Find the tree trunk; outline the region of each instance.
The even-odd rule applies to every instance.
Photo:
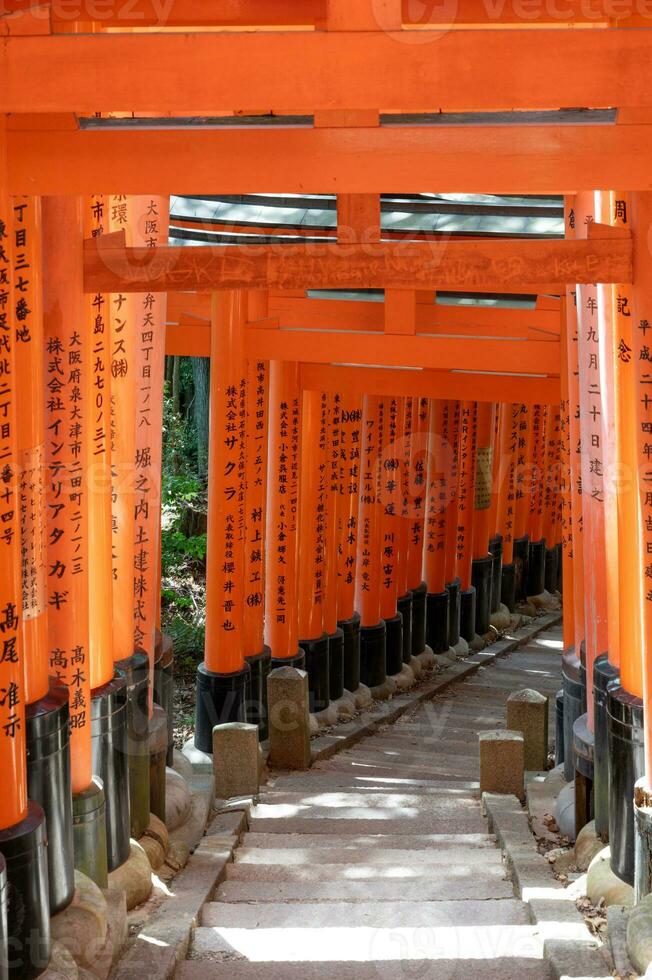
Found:
[[[210,359],[195,357],[192,361],[193,378],[195,391],[193,407],[195,424],[197,436],[197,463],[199,476],[203,479],[208,475],[209,422],[210,380]]]
[[[180,398],[181,394],[180,387],[180,357],[174,355],[173,362],[172,385],[172,391],[173,411],[178,415],[180,411]]]

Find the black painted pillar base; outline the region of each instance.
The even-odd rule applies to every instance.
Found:
[[[545,563],[545,590],[551,594],[557,592],[558,580],[558,565],[559,553],[557,547],[546,548]]]
[[[565,754],[564,759],[564,772],[565,780],[569,782],[574,779],[573,742],[573,727],[576,719],[585,712],[582,699],[582,689],[579,677],[579,669],[580,663],[575,653],[575,648],[571,647],[563,653],[562,662],[562,676]]]
[[[526,535],[514,540],[513,549],[513,561],[515,568],[515,598],[516,602],[526,601],[528,595],[527,590],[529,575],[529,537]]]
[[[472,560],[472,584],[476,592],[476,608],[475,633],[483,637],[489,631],[491,612],[493,569],[494,559],[491,555],[484,558]]]
[[[555,699],[555,719],[556,723],[555,728],[555,767],[563,764],[565,760],[564,718],[563,709],[564,695],[562,689],[557,692]]]
[[[247,711],[247,718],[250,723],[259,726],[259,737],[262,742],[268,735],[267,687],[267,680],[271,667],[271,649],[265,645],[260,653],[244,658],[250,669],[250,698]]]
[[[652,790],[644,777],[636,781],[634,795],[635,835],[635,880],[634,887],[636,904],[652,892]]]
[[[529,544],[528,559],[527,590],[527,596],[537,596],[544,592],[545,588],[546,558],[546,543],[544,538]]]
[[[317,713],[326,709],[330,703],[329,664],[329,647],[328,634],[324,633],[319,637],[309,640],[299,640],[299,645],[305,655],[305,669],[308,675],[310,713]]]
[[[360,616],[356,611],[350,619],[338,621],[338,626],[342,631],[344,635],[343,682],[345,690],[352,692],[359,688],[360,680]]]
[[[403,667],[403,636],[402,615],[398,613],[393,617],[384,620],[386,633],[386,672],[387,676],[394,676],[400,673]]]
[[[557,568],[556,591],[563,594],[563,547],[562,543],[558,543],[555,547],[558,553],[557,562]]]
[[[8,895],[6,869],[6,865],[2,854],[0,854],[0,980],[8,980],[9,976],[8,968],[9,960],[8,906]]]
[[[586,660],[586,642],[583,640],[580,645],[579,679],[581,687],[582,709],[582,713],[587,712],[587,683]]]
[[[443,654],[448,650],[450,626],[449,619],[449,591],[445,590],[440,593],[428,593],[426,603],[426,645],[431,648],[434,654]]]
[[[107,889],[108,883],[105,802],[105,796],[101,781],[97,777],[93,777],[90,788],[73,796],[73,833],[75,868],[91,879],[102,889]]]
[[[412,595],[412,643],[411,648],[412,656],[419,656],[425,651],[426,643],[426,605],[427,585],[423,581],[418,587],[410,590]]]
[[[27,817],[19,823],[0,832],[0,852],[4,857],[6,868],[7,923],[9,942],[9,960],[8,975],[11,980],[31,980],[41,974],[49,964],[51,949],[48,873],[46,849],[47,845],[45,813],[37,803],[29,801]]]
[[[342,697],[344,689],[344,633],[342,629],[338,627],[333,633],[328,635],[329,679],[329,685],[330,697],[332,701],[338,700]]]
[[[608,688],[607,698],[608,751],[611,782],[609,801],[609,836],[612,870],[620,878],[633,886],[635,878],[635,866],[634,791],[636,782],[644,776],[644,746],[643,701],[630,694],[621,685]]]
[[[147,655],[137,650],[131,657],[116,663],[115,668],[125,678],[127,703],[126,714],[129,781],[130,827],[131,836],[135,839],[139,839],[148,827],[150,815],[149,766],[148,740],[149,736],[149,707],[148,703],[149,683],[149,663]]]
[[[159,705],[165,710],[168,721],[168,740],[167,765],[173,767],[174,737],[174,661],[173,640],[168,634],[162,634],[160,643],[161,651],[160,659],[155,666],[154,679],[154,702]]]
[[[401,614],[402,618],[402,659],[404,664],[409,664],[412,656],[412,593],[408,592],[397,599],[397,612]]]
[[[386,631],[385,622],[381,621],[378,625],[360,628],[360,681],[370,689],[384,684],[387,678],[386,661]]]
[[[502,558],[503,554],[503,540],[502,535],[497,535],[489,542],[489,551],[493,559],[492,583],[491,594],[491,614],[498,612],[501,601]]]
[[[474,640],[475,636],[476,610],[476,591],[473,585],[470,589],[461,591],[460,630],[460,636],[470,643]]]
[[[74,866],[69,714],[69,692],[67,686],[54,678],[50,678],[50,688],[45,697],[26,708],[27,781],[28,797],[42,807],[46,818],[48,845],[47,849],[50,915],[54,915],[69,906],[74,894]]]
[[[501,578],[501,603],[508,609],[510,613],[514,613],[516,608],[516,566],[513,562],[508,564],[503,564]]]
[[[93,772],[102,782],[105,794],[107,855],[109,873],[127,861],[130,855],[130,817],[129,766],[127,732],[127,684],[124,676],[118,674],[111,682],[91,692],[91,709]]]
[[[149,723],[149,789],[151,813],[158,817],[164,824],[166,820],[166,769],[167,747],[167,714],[160,705],[154,705],[152,716]]]
[[[573,748],[575,792],[575,831],[577,837],[584,826],[592,820],[594,812],[593,799],[594,769],[594,738],[593,733],[589,731],[587,714],[582,714],[575,722],[573,728]]]
[[[610,789],[607,710],[607,693],[610,686],[619,686],[619,670],[609,662],[607,654],[602,654],[594,663],[593,685],[594,705],[594,809],[596,834],[606,843],[609,838],[609,797]]]
[[[250,669],[248,665],[238,672],[226,674],[211,672],[202,661],[198,668],[197,677],[196,722],[195,729],[195,748],[212,755],[213,749],[212,731],[216,725],[234,722],[247,722],[247,706],[250,690]]]
[[[461,605],[461,588],[460,581],[457,577],[453,582],[447,584],[446,588],[449,595],[449,625],[448,648],[454,647],[459,643],[460,637]]]

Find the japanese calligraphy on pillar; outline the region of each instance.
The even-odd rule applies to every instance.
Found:
[[[135,401],[136,419],[134,465],[134,540],[133,563],[134,645],[145,650],[153,663],[155,636],[158,614],[161,489],[162,429],[166,314],[167,304],[166,293],[146,293],[133,295],[131,313],[135,322]],[[167,198],[146,196],[129,198],[131,244],[152,249],[168,243],[169,206]]]
[[[472,511],[474,507],[474,475],[477,444],[477,402],[463,402],[461,406],[460,419],[459,454],[458,498],[457,536],[456,549],[458,563],[464,563],[469,556],[472,548],[472,532],[473,524]],[[468,587],[463,578],[462,583],[464,588]]]
[[[23,626],[29,629],[30,648],[41,643],[41,637],[26,625],[44,615],[46,604],[45,474],[42,348],[43,341],[40,282],[37,278],[40,249],[40,228],[37,215],[38,202],[33,198],[22,197],[13,200],[13,234],[14,280],[13,311],[16,337],[15,366],[20,385],[18,392],[18,427],[22,598]],[[46,688],[37,696],[45,695]]]
[[[529,478],[530,485],[529,494],[529,532],[533,541],[540,541],[542,530],[544,473],[544,439],[546,420],[546,408],[539,404],[534,404],[531,414],[531,429],[532,451],[531,470]]]
[[[451,419],[451,402],[432,400],[430,404],[430,415],[428,440],[427,489],[423,575],[430,593],[442,592],[445,586],[446,517],[448,501],[449,440]]]
[[[423,552],[427,467],[427,435],[429,411],[429,402],[427,398],[414,398],[413,405],[410,475],[410,489],[411,493],[410,508],[411,520],[408,547],[409,577],[408,586],[415,589],[421,582]]]
[[[51,673],[63,680],[70,689],[70,722],[73,735],[73,754],[78,730],[81,744],[90,745],[82,732],[90,726],[90,668],[88,652],[88,629],[87,474],[88,470],[90,365],[88,337],[84,334],[81,295],[79,291],[79,305],[71,293],[71,308],[63,315],[48,315],[45,326],[47,509],[48,627]],[[78,322],[71,313],[79,311]],[[58,283],[47,288],[58,289]]]
[[[459,443],[461,408],[461,403],[457,400],[449,401],[448,424],[448,443],[449,465],[447,474],[449,491],[446,515],[445,572],[446,582],[452,582],[456,576],[456,550],[458,501],[459,457]]]
[[[268,363],[263,361],[250,360],[247,364],[246,464],[247,470],[245,528],[246,540],[245,555],[244,638],[246,655],[254,655],[261,652],[263,644],[264,581],[265,503],[267,480],[267,434]]]
[[[381,484],[380,491],[381,515],[381,558],[382,566],[381,589],[381,615],[385,618],[390,618],[396,614],[397,592],[397,570],[400,536],[399,526],[401,522],[402,500],[401,474],[402,464],[400,454],[401,448],[399,440],[403,421],[400,400],[395,397],[383,398],[384,442],[379,471]]]
[[[340,413],[340,428],[339,471],[340,491],[338,506],[338,619],[348,619],[353,615],[355,602],[355,589],[357,550],[358,516],[358,502],[360,490],[361,449],[362,441],[362,415],[361,400],[348,396],[342,398]]]
[[[19,629],[21,612],[20,533],[16,414],[15,337],[12,304],[12,247],[9,203],[0,186],[0,590],[0,762],[7,786],[13,787],[13,792],[2,792],[0,800],[0,828],[10,827],[24,817],[26,811],[25,712],[24,667]]]

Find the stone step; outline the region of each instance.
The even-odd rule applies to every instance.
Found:
[[[452,877],[438,871],[432,880],[421,878],[412,881],[401,879],[318,881],[240,881],[230,879],[222,883],[216,893],[216,900],[223,902],[277,903],[286,902],[424,902],[435,901],[507,899],[514,896],[513,882],[499,878],[498,869],[492,869],[493,874],[473,866],[464,876]]]
[[[476,977],[485,980],[550,980],[551,974],[549,966],[542,960],[518,955],[513,958],[442,959],[434,960],[413,959],[408,970],[385,960],[368,962],[354,961],[305,962],[269,961],[249,962],[230,959],[220,963],[205,960],[180,963],[176,973],[177,980],[394,980],[405,976],[430,980],[471,980]]]
[[[228,959],[229,970],[233,970],[235,960],[241,958],[260,962],[337,963],[344,961],[395,963],[396,967],[385,972],[386,980],[396,980],[405,969],[398,964],[407,960],[484,960],[493,956],[541,958],[542,941],[536,927],[530,925],[474,924],[411,925],[379,927],[375,925],[330,927],[321,923],[311,910],[312,925],[307,927],[303,908],[289,908],[292,922],[285,927],[265,927],[255,924],[251,928],[225,927],[200,927],[195,930],[191,948],[191,958]],[[467,963],[467,971],[460,976],[486,978],[482,972],[477,972],[475,964]],[[469,922],[458,913],[457,922]],[[374,911],[382,910],[383,905],[374,905]],[[254,907],[253,911],[260,914],[261,907]]]
[[[329,763],[329,771],[334,772],[342,772],[359,779],[395,779],[400,775],[403,779],[402,785],[422,786],[438,782],[442,778],[460,787],[464,793],[470,793],[469,780],[474,783],[473,790],[477,784],[478,772],[455,772],[451,770],[445,772],[437,771],[432,767],[407,767],[403,769],[387,764],[377,758],[356,761],[348,758],[338,758]]]
[[[251,819],[249,823],[249,830],[256,833],[277,833],[356,834],[449,834],[457,831],[461,833],[486,833],[486,824],[480,814],[459,814],[452,808],[448,814],[431,815],[421,814],[416,810],[401,816],[389,810],[341,810],[335,815],[333,810],[327,816],[318,807],[310,815],[284,818],[271,816]]]
[[[437,796],[429,796],[407,790],[400,794],[387,794],[378,790],[360,794],[356,789],[344,791],[321,791],[316,784],[312,792],[289,792],[275,789],[261,794],[259,803],[251,807],[250,819],[280,819],[286,817],[296,818],[303,816],[314,818],[320,816],[339,819],[373,819],[378,814],[378,819],[413,815],[416,808],[422,815],[448,815],[453,811],[466,815],[479,813],[478,802],[472,793],[443,793]]]
[[[239,847],[234,856],[235,864],[277,865],[286,866],[327,864],[340,865],[366,865],[374,867],[379,865],[406,866],[415,865],[420,866],[433,865],[438,866],[450,864],[453,859],[449,849],[428,849],[416,851],[409,849],[391,848],[385,849],[377,844],[367,847],[338,849],[333,847],[285,848]],[[501,853],[497,848],[470,848],[457,856],[469,865],[500,865],[502,860]]]
[[[408,774],[414,776],[421,773],[427,777],[435,778],[466,779],[477,776],[479,763],[467,757],[445,756],[434,753],[430,765],[427,760],[416,758],[410,759],[388,754],[370,747],[358,750],[354,756],[344,755],[333,763],[336,768],[346,764],[355,766],[362,773],[367,769],[376,767],[389,768],[396,774]]]
[[[403,902],[395,906],[384,903],[361,902],[353,904],[346,902],[303,903],[299,912],[291,903],[253,904],[216,902],[208,903],[202,908],[201,921],[202,927],[218,929],[284,929],[305,928],[314,933],[321,929],[372,927],[376,929],[411,928],[436,928],[440,926],[454,926],[462,922],[471,922],[475,927],[505,925],[529,925],[531,922],[527,905],[513,897],[486,901],[433,901]]]
[[[447,880],[453,878],[465,881],[477,875],[484,877],[491,876],[499,880],[505,880],[505,868],[500,860],[494,863],[473,861],[465,853],[455,866],[443,861],[440,865],[426,862],[368,863],[355,865],[310,863],[294,864],[283,863],[274,865],[240,862],[226,865],[226,880],[253,883],[267,882],[318,883],[359,881],[370,882],[389,881],[395,883],[416,881],[436,885],[444,872]]]
[[[412,733],[388,732],[379,733],[364,743],[367,748],[388,750],[393,750],[411,755],[431,755],[436,754],[445,757],[453,755],[457,757],[475,757],[478,752],[478,738],[463,740],[444,740],[428,727],[421,738]]]
[[[341,849],[379,846],[385,849],[397,848],[403,850],[409,849],[418,851],[436,849],[443,850],[496,849],[497,845],[496,839],[493,835],[483,834],[452,834],[392,835],[383,834],[371,835],[284,834],[281,827],[281,833],[247,833],[242,836],[241,846],[250,848],[254,847],[304,849],[315,847],[321,848],[330,847]]]
[[[461,793],[473,797],[477,796],[478,780],[469,780],[465,783],[452,779],[432,779],[428,780],[408,779],[397,774],[392,777],[361,777],[354,772],[331,769],[329,763],[324,763],[330,768],[322,768],[318,770],[317,784],[324,789],[353,789],[358,793],[380,792],[391,794],[414,792],[420,795],[440,795],[447,792]],[[316,785],[316,777],[312,775],[299,774],[291,776],[280,776],[266,786],[269,792],[275,790],[292,792],[313,791]]]

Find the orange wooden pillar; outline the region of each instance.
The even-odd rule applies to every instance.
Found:
[[[380,584],[381,604],[380,611],[386,627],[386,660],[387,674],[392,677],[401,673],[403,666],[403,616],[398,610],[398,570],[402,517],[402,437],[404,417],[404,407],[401,399],[386,396],[383,400],[383,441],[379,472],[381,517],[380,550],[381,577]]]
[[[481,402],[477,406],[477,438],[474,481],[473,534],[471,582],[475,591],[476,610],[475,619],[475,632],[483,637],[489,631],[492,601],[494,558],[488,549],[495,530],[493,522],[493,456],[495,449],[496,407],[494,403]]]
[[[92,716],[96,708],[91,703],[88,596],[89,592],[88,483],[91,444],[92,378],[91,368],[92,346],[83,293],[82,239],[83,235],[83,202],[76,198],[44,198],[42,202],[43,290],[46,425],[48,613],[48,643],[51,672],[70,688],[70,712],[73,815],[84,815],[85,820],[74,823],[75,865],[99,883],[107,882],[107,847],[104,786],[93,779]]]
[[[460,636],[469,643],[474,639],[476,613],[475,590],[472,585],[473,529],[477,435],[477,402],[464,401],[461,405],[460,416],[459,449],[457,532],[456,539],[456,570],[460,583],[461,595]]]
[[[516,484],[516,469],[519,434],[520,404],[504,403],[500,407],[500,415],[498,435],[498,454],[497,519],[497,528],[501,537],[502,557],[500,599],[510,612],[514,612],[516,603],[516,570],[513,558],[514,540]]]
[[[386,683],[386,628],[381,616],[380,582],[381,576],[381,509],[379,501],[379,466],[383,436],[382,427],[383,414],[381,397],[366,394],[363,398],[363,410],[361,438],[360,482],[356,584],[356,605],[361,617],[360,679],[364,685],[379,692]]]
[[[446,588],[446,558],[447,518],[450,490],[448,479],[450,467],[450,453],[449,438],[451,423],[451,401],[431,400],[430,405],[427,463],[427,486],[423,575],[427,588],[426,631],[426,643],[435,654],[443,654],[449,647],[449,594]]]
[[[408,560],[410,529],[410,462],[413,426],[413,399],[405,396],[402,400],[402,418],[403,422],[399,448],[401,491],[401,519],[399,525],[399,535],[397,565],[397,610],[401,613],[403,630],[403,664],[409,663],[412,657],[412,614],[413,604],[412,593],[408,586]]]
[[[337,622],[344,635],[344,650],[343,679],[344,689],[350,692],[358,691],[360,681],[360,615],[355,607],[359,505],[362,437],[362,398],[348,393],[341,398],[339,417],[340,444],[339,449],[339,494],[337,508]]]
[[[585,563],[590,554],[591,573],[584,576],[585,625],[585,646],[583,662],[586,674],[586,681],[589,730],[593,729],[593,666],[596,658],[608,650],[604,498],[603,480],[605,451],[603,430],[604,408],[600,369],[599,324],[597,287],[589,285],[577,286],[579,396],[581,409],[580,432],[582,455],[582,501],[585,550]],[[575,197],[576,237],[586,237],[588,225],[595,220],[595,203],[593,194],[583,193]]]
[[[299,514],[299,561],[297,586],[299,643],[304,652],[306,669],[308,674],[311,711],[320,712],[327,708],[330,700],[329,689],[328,636],[324,629],[324,610],[326,562],[326,551],[327,451],[328,407],[326,394],[314,391],[306,391],[303,396]]]
[[[560,544],[561,536],[559,524],[561,505],[560,497],[561,489],[560,451],[560,408],[556,405],[547,405],[546,410],[546,420],[544,444],[544,471],[542,513],[542,535],[546,545],[545,590],[551,594],[559,591],[560,581]]]
[[[244,541],[246,481],[246,365],[244,353],[245,297],[242,290],[226,290],[212,295],[208,521],[207,542],[206,630],[204,662],[198,667],[195,746],[203,752],[212,753],[212,733],[214,725],[246,720],[250,670],[246,663],[243,632],[244,580]]]
[[[546,545],[543,535],[543,507],[545,472],[545,440],[547,411],[545,405],[535,404],[531,409],[530,417],[531,437],[531,467],[529,477],[528,512],[526,520],[527,535],[529,539],[527,567],[527,583],[526,592],[528,596],[539,596],[545,591],[545,567]]]
[[[532,425],[533,406],[521,404],[519,416],[519,432],[515,478],[515,508],[513,554],[516,573],[516,600],[525,601],[527,597],[529,545],[528,526],[532,480],[532,454],[533,450]]]
[[[114,672],[113,639],[113,575],[112,548],[113,544],[111,447],[111,315],[110,296],[100,293],[85,296],[86,315],[90,330],[92,357],[91,362],[92,378],[91,477],[89,481],[89,548],[94,558],[89,567],[89,644],[91,664],[91,691],[101,687],[112,679]],[[109,200],[103,196],[95,195],[84,200],[84,238],[97,238],[109,230]]]
[[[652,193],[638,192],[631,197],[630,223],[634,244],[634,283],[620,296],[627,299],[632,312],[632,348],[634,368],[634,414],[638,463],[636,478],[640,534],[636,565],[640,582],[642,640],[640,670],[638,652],[621,647],[620,687],[610,688],[607,707],[609,731],[613,734],[617,729],[612,717],[621,718],[631,732],[630,744],[625,747],[610,745],[612,780],[610,800],[609,833],[616,849],[611,861],[612,869],[622,878],[634,884],[639,898],[651,891],[649,849],[646,842],[650,827],[649,808],[652,801],[652,601],[652,467],[652,359],[650,339],[652,335],[652,261],[650,253],[650,230],[652,226]],[[629,498],[623,488],[623,508]],[[629,579],[621,582],[621,590],[629,585]],[[643,734],[643,752],[639,748]],[[620,376],[624,388],[625,376]]]
[[[45,481],[45,419],[41,258],[41,215],[39,198],[13,198],[13,222],[11,231],[13,248],[13,291],[11,306],[15,328],[15,368],[17,380],[17,436],[19,452],[19,475],[22,605],[21,629],[25,661],[27,768],[29,798],[43,807],[48,828],[48,869],[50,910],[53,915],[69,905],[74,893],[74,864],[72,834],[71,782],[69,768],[60,764],[68,752],[69,730],[69,694],[67,686],[56,680],[50,681],[47,618],[47,545]],[[53,742],[62,745],[61,753],[52,749]]]
[[[38,975],[46,968],[50,954],[50,934],[49,911],[42,892],[47,889],[46,830],[44,812],[38,804],[28,801],[26,761],[26,691],[22,617],[24,578],[22,574],[21,504],[17,390],[19,380],[16,368],[16,346],[18,338],[12,289],[16,282],[11,202],[7,193],[5,119],[0,117],[0,293],[0,768],[2,783],[0,798],[0,848],[6,868],[2,957],[11,953],[15,974]]]
[[[272,666],[304,667],[305,657],[298,644],[297,576],[298,572],[298,523],[302,400],[298,364],[294,362],[271,361],[269,381],[269,414],[266,549],[265,596],[265,642],[272,650]]]
[[[427,487],[427,458],[428,442],[429,402],[426,397],[413,398],[412,413],[412,433],[410,443],[410,487],[409,508],[410,516],[407,561],[408,565],[408,573],[407,583],[412,595],[412,655],[418,657],[425,651],[426,639],[426,606],[427,586],[422,577],[423,568],[424,528]]]
[[[448,458],[449,462],[447,480],[450,489],[446,513],[445,564],[446,588],[449,594],[449,648],[456,647],[460,641],[461,585],[457,572],[457,533],[459,497],[458,493],[460,446],[461,401],[452,399],[449,403],[448,446]]]
[[[247,363],[246,420],[246,497],[245,520],[245,585],[243,630],[245,657],[251,671],[251,687],[249,717],[251,722],[259,726],[261,740],[267,737],[267,680],[271,663],[271,651],[264,641],[265,553],[267,473],[268,452],[267,448],[268,430],[269,362],[251,359]],[[247,293],[247,318],[250,322],[266,318],[268,310],[268,294],[264,289]]]
[[[329,692],[331,701],[338,701],[344,695],[344,631],[338,624],[338,567],[339,555],[342,484],[341,471],[343,446],[342,427],[342,400],[339,393],[328,395],[328,427],[326,449],[326,492],[325,565],[324,629],[328,636]]]

